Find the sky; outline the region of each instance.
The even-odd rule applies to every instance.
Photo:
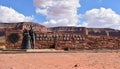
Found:
[[[108,28],[119,29],[120,31],[120,0],[85,0],[0,0],[0,23],[5,23],[5,22],[9,23],[14,22],[33,22],[41,24],[46,26],[47,27],[64,26],[70,26],[85,27],[102,28]]]

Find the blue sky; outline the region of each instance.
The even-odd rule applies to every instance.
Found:
[[[35,14],[35,8],[33,2],[33,0],[0,0],[0,5],[4,6],[11,7],[17,11],[25,15],[26,16],[36,15]]]
[[[116,12],[116,13],[120,14],[120,6],[119,8],[120,4],[120,0],[114,1],[116,0],[80,0],[81,6],[81,8],[79,10],[80,13],[84,13],[88,10],[90,10],[94,8],[98,8],[102,7],[106,8],[110,8]]]
[[[120,0],[68,0],[68,1],[66,1],[66,4],[69,3],[68,5],[63,4],[64,2],[62,3],[62,2],[60,2],[61,5],[59,5],[59,2],[57,3],[55,2],[55,0],[51,0],[52,1],[52,4],[53,4],[55,3],[58,4],[59,6],[58,7],[56,7],[56,5],[51,5],[51,4],[49,4],[49,2],[48,2],[49,0],[0,0],[0,6],[1,6],[1,8],[0,11],[2,16],[0,17],[0,22],[4,22],[4,21],[6,22],[13,21],[13,22],[16,22],[16,21],[14,21],[14,19],[11,19],[10,17],[9,19],[3,19],[4,17],[2,17],[3,15],[2,14],[5,14],[5,11],[8,11],[9,16],[7,15],[8,18],[10,16],[12,17],[13,15],[17,16],[16,19],[18,18],[18,21],[20,21],[21,20],[22,21],[29,21],[36,22],[47,26],[86,26],[86,27],[110,27],[111,28],[119,29],[120,25],[120,20],[119,20],[120,18]],[[11,15],[11,14],[9,14],[9,12],[12,13],[12,11],[11,10],[14,10],[15,12],[18,12]],[[115,20],[112,20],[112,23],[108,21],[114,18]],[[8,8],[8,10],[3,9],[3,7]],[[19,19],[19,17],[24,18],[22,20],[21,19]],[[64,1],[64,0],[61,0],[61,1]],[[61,9],[61,10],[58,10],[58,9]],[[74,13],[74,12],[77,12],[77,13]],[[98,14],[101,14],[101,15],[98,15]],[[105,14],[105,15],[102,15],[102,14]],[[8,21],[5,21],[5,20],[8,20]],[[63,7],[61,6],[64,5]],[[66,9],[63,8],[65,7]],[[74,4],[73,2],[75,2]],[[75,7],[73,7],[74,5]],[[48,12],[46,13],[46,11]],[[102,11],[104,11],[103,13]],[[6,15],[4,15],[5,17]],[[9,20],[10,18],[11,20]],[[71,20],[72,18],[73,20]],[[99,24],[96,24],[99,23]],[[96,26],[99,25],[99,26]]]

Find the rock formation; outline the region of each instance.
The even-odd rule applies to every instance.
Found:
[[[119,37],[120,33],[120,30],[118,30],[107,28],[92,28],[78,27],[54,27],[49,29],[51,29],[51,30],[55,32],[68,33],[80,34],[85,35],[99,36],[114,36]]]
[[[30,25],[32,25],[34,30],[35,30],[36,34],[36,42],[35,49],[41,49],[52,48],[56,49],[73,50],[78,50],[85,49],[89,50],[98,49],[120,49],[120,39],[119,34],[120,36],[120,30],[118,30],[107,28],[94,28],[78,27],[58,27],[46,28],[45,26],[35,23],[23,22],[19,22],[21,23],[1,23],[0,26],[0,36],[5,36],[6,38],[6,49],[21,49],[22,39],[23,35],[23,31],[24,29],[28,29],[28,30],[30,29]],[[20,37],[18,42],[17,42],[13,44],[9,39],[10,34],[14,34],[12,33],[16,34]]]

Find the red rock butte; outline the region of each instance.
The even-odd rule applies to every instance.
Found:
[[[53,48],[59,50],[80,50],[84,49],[88,50],[99,49],[119,49],[120,47],[120,39],[119,34],[120,36],[120,30],[118,30],[107,28],[94,28],[78,27],[62,26],[58,27],[54,27],[48,28],[44,26],[37,23],[25,22],[21,22],[17,23],[0,23],[0,38],[1,40],[5,40],[6,44],[5,45],[5,49],[21,49],[22,40],[23,36],[23,30],[26,29],[30,30],[30,25],[32,25],[32,26],[35,31],[36,35],[36,43],[34,48],[37,49],[48,49]],[[19,39],[16,43],[12,44],[9,38],[9,35],[13,33],[18,34],[20,38]]]

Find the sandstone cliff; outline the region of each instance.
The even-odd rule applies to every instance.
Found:
[[[43,32],[41,33],[51,32],[62,33],[79,34],[86,35],[101,36],[114,36],[119,37],[120,33],[120,30],[118,30],[107,28],[93,28],[79,27],[69,27],[65,26],[67,27],[64,27],[60,26],[62,27],[57,27],[47,28],[44,26],[37,23],[27,22],[21,22],[17,23],[0,23],[0,37],[5,35],[5,31],[10,29],[19,30],[24,30],[25,28],[29,29],[30,25],[32,25],[34,30],[37,32]]]
[[[87,35],[100,36],[114,36],[119,37],[120,33],[120,30],[118,30],[107,28],[92,28],[78,27],[51,27],[53,28],[49,28],[54,32],[67,33],[71,33],[78,34]]]
[[[16,23],[0,23],[0,40],[4,40],[5,38],[6,33],[5,35],[6,31],[9,32],[11,32],[11,30],[15,30],[22,31],[25,29],[29,29],[28,30],[30,29],[30,25],[32,25],[34,30],[37,32],[41,32],[46,33],[44,32],[49,32],[51,31],[44,26],[37,23],[27,22],[20,22]],[[22,34],[22,33],[21,32],[21,34]]]
[[[46,28],[45,26],[35,23],[25,22],[22,22],[18,23],[6,23],[0,24],[0,36],[2,36],[6,34],[6,44],[7,42],[6,47],[8,49],[21,49],[22,40],[23,36],[23,31],[24,29],[28,29],[28,30],[30,29],[30,25],[32,25],[34,30],[35,30],[36,34],[36,42],[35,49],[42,49],[53,48],[62,50],[65,49],[63,50],[69,49],[73,50],[80,49],[91,49],[89,50],[96,49],[120,49],[120,39],[119,34],[120,36],[120,30],[118,30],[107,28],[94,28],[78,27],[58,27]],[[20,36],[19,41],[15,44],[11,43],[10,40],[9,35],[13,33],[17,33]],[[114,36],[116,37],[113,37]]]

